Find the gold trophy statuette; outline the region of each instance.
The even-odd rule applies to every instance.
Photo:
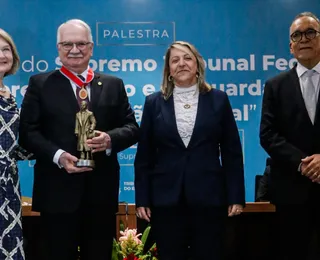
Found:
[[[77,149],[80,153],[80,158],[75,165],[78,167],[87,167],[94,168],[95,164],[92,158],[92,152],[90,147],[86,144],[87,139],[92,139],[95,135],[94,130],[96,126],[96,120],[92,112],[88,110],[86,101],[82,101],[81,104],[80,111],[76,115],[75,129],[75,133],[78,138]]]

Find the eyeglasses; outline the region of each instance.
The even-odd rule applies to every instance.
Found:
[[[303,32],[297,31],[291,34],[290,37],[293,42],[300,42],[302,40],[302,36],[304,35],[306,39],[312,40],[313,39],[317,37],[320,33],[319,31],[313,29],[309,29]]]
[[[90,43],[91,45],[91,42],[74,42],[76,43],[70,42],[61,42],[57,43],[60,44],[64,50],[69,51],[73,48],[74,44],[78,50],[85,50]]]

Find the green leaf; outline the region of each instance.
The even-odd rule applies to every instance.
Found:
[[[119,249],[118,251],[119,247],[117,242],[114,238],[113,243],[112,254],[112,258],[110,259],[115,260],[119,260],[118,253]]]
[[[125,225],[123,221],[122,220],[118,221],[120,222],[119,227],[120,232],[121,231],[124,231],[125,229]]]
[[[150,231],[151,227],[150,224],[144,231],[141,238],[142,244],[145,245],[146,241]]]

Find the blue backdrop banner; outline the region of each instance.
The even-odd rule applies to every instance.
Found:
[[[259,127],[263,89],[265,80],[293,66],[294,61],[289,51],[289,27],[294,17],[299,13],[308,10],[320,15],[319,0],[300,1],[296,0],[237,0],[116,0],[95,0],[89,1],[77,0],[35,1],[15,0],[1,0],[1,27],[10,33],[16,42],[21,59],[21,66],[18,73],[5,79],[5,83],[16,97],[20,105],[27,87],[29,77],[34,74],[56,69],[61,67],[56,48],[56,35],[58,26],[66,20],[76,18],[84,20],[91,26],[94,39],[94,54],[89,65],[96,71],[114,75],[123,79],[132,107],[135,111],[137,122],[141,121],[144,100],[146,96],[160,89],[164,55],[169,44],[176,40],[183,40],[193,43],[202,55],[206,63],[206,80],[215,88],[225,91],[230,99],[241,139],[244,155],[246,191],[246,201],[254,201],[254,191],[255,175],[264,173],[266,155],[259,143]],[[133,165],[136,149],[136,145],[118,154],[121,167],[120,201],[134,203],[134,174]],[[32,197],[33,167],[34,161],[19,163],[22,188],[22,195]]]

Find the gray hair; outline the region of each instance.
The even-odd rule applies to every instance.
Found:
[[[86,23],[83,21],[79,19],[73,19],[66,21],[67,22],[61,24],[59,27],[57,31],[57,43],[61,42],[60,41],[60,32],[63,26],[67,24],[69,24],[78,25],[83,27],[87,30],[88,36],[89,41],[93,43],[93,38],[90,26]]]
[[[311,12],[301,12],[303,13],[298,13],[300,14],[296,15],[292,23],[296,21],[298,19],[302,17],[310,17],[314,19],[318,23],[319,27],[320,30],[320,21],[318,17],[314,14]]]

